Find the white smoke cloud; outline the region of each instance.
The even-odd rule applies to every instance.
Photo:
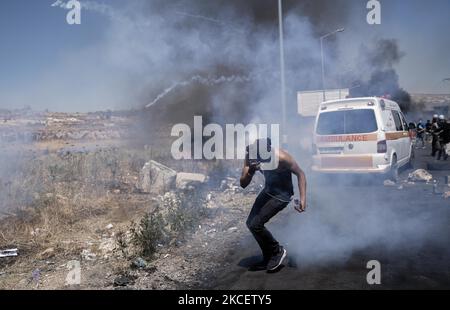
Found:
[[[279,110],[279,56],[277,28],[265,25],[255,28],[252,19],[228,7],[219,10],[216,16],[207,16],[197,13],[203,4],[194,2],[187,4],[180,2],[168,3],[141,1],[134,1],[119,7],[93,1],[81,1],[82,9],[108,18],[108,29],[103,39],[91,48],[74,52],[72,59],[78,58],[80,62],[73,61],[73,67],[66,64],[61,69],[55,68],[54,73],[50,73],[49,81],[65,75],[74,76],[84,84],[89,84],[85,89],[81,89],[77,97],[69,101],[90,101],[97,100],[94,104],[100,107],[105,106],[101,101],[123,108],[143,106],[154,100],[158,101],[173,89],[195,83],[207,84],[201,79],[223,79],[220,84],[235,83],[235,87],[227,87],[231,91],[242,86],[236,76],[252,76],[253,80],[245,86],[255,95],[251,104],[261,107],[260,111],[270,117]],[[286,45],[287,55],[288,81],[295,81],[289,85],[291,93],[298,87],[307,88],[309,84],[317,84],[314,77],[319,71],[317,54],[314,50],[318,43],[313,34],[312,27],[306,18],[293,14],[286,14],[285,25]],[[304,70],[291,70],[300,67],[306,61],[309,67]],[[66,2],[60,1],[55,4],[65,8]],[[223,73],[219,68],[229,68],[230,73]],[[57,95],[46,92],[46,99]],[[89,19],[85,17],[82,23],[88,23]],[[63,78],[56,85],[65,83]],[[92,83],[99,83],[98,90]],[[95,80],[91,76],[99,76]]]

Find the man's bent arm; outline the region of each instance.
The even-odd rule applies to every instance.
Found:
[[[242,170],[242,174],[240,180],[240,185],[242,188],[246,188],[250,183],[251,182],[255,172],[254,170],[252,174],[251,171],[249,170],[251,170],[247,160],[245,160],[244,167]]]
[[[307,185],[305,173],[303,171],[299,166],[295,160],[289,155],[288,156],[287,160],[288,162],[292,173],[296,175],[298,179],[298,185],[301,202],[301,207],[304,211],[306,207],[306,187]]]

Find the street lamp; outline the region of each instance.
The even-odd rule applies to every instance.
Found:
[[[328,37],[337,33],[342,32],[346,29],[345,28],[341,28],[334,31],[324,35],[320,37],[321,53],[321,57],[322,75],[322,83],[323,97],[323,101],[326,101],[325,90],[325,72],[324,63],[323,44],[323,40]]]

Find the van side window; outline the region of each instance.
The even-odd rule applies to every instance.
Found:
[[[403,131],[403,128],[401,119],[399,113],[396,111],[392,111],[393,116],[395,124],[396,130],[397,131]]]
[[[405,131],[408,131],[409,129],[409,127],[407,123],[404,115],[402,114],[404,113],[400,113],[402,123],[403,127],[404,132]]]

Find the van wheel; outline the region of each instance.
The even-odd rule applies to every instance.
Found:
[[[389,179],[395,182],[397,182],[399,178],[399,169],[397,161],[397,159],[396,155],[393,155],[391,166],[391,169],[389,173]]]

